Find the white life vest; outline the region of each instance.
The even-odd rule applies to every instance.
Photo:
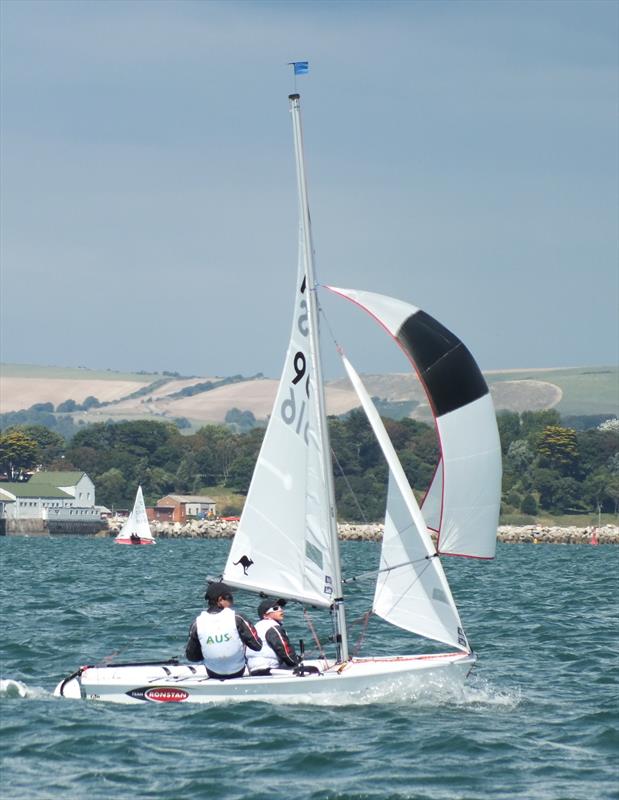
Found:
[[[212,671],[221,675],[230,675],[241,671],[245,665],[245,649],[237,630],[234,609],[226,608],[215,614],[204,611],[196,618],[196,628],[202,651],[204,664]]]
[[[278,623],[272,619],[261,619],[256,623],[255,628],[258,635],[262,641],[262,648],[258,651],[248,651],[247,656],[247,663],[250,671],[280,667],[280,662],[277,655],[267,642],[266,634],[269,629],[275,627],[279,627]]]

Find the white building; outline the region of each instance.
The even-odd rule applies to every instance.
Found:
[[[62,471],[48,472],[42,471],[33,474],[29,481],[0,483],[0,514],[7,519],[95,519],[100,517],[100,512],[95,507],[95,486],[86,473],[75,471]]]

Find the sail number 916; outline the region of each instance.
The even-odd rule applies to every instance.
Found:
[[[293,356],[292,367],[293,375],[289,389],[289,397],[283,400],[280,410],[283,421],[288,425],[294,427],[296,433],[303,436],[306,444],[308,444],[309,423],[308,419],[309,379],[307,358],[303,350],[297,350]],[[300,306],[301,312],[297,321],[297,328],[303,337],[307,337],[308,332],[307,323],[307,308],[305,300],[301,300]],[[301,289],[301,294],[304,293],[306,284],[304,279]],[[305,377],[305,392],[302,391],[303,381]]]

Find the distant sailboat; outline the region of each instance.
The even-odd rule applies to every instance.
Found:
[[[152,535],[146,512],[141,486],[139,486],[137,492],[133,508],[128,518],[115,538],[115,544],[134,545],[148,545],[156,543]]]
[[[421,511],[379,415],[358,374],[342,353],[343,365],[372,428],[388,468],[387,507],[380,560],[376,573],[372,612],[395,627],[448,646],[449,652],[358,657],[349,650],[343,575],[338,538],[331,455],[326,413],[318,328],[318,306],[303,151],[299,94],[289,96],[294,132],[300,218],[299,252],[292,329],[280,384],[241,517],[221,578],[232,587],[294,601],[330,612],[334,628],[335,658],[314,659],[315,672],[276,670],[277,674],[220,680],[210,679],[203,666],[164,662],[81,667],[55,688],[58,696],[131,703],[148,701],[206,703],[229,699],[310,702],[316,697],[350,698],[374,695],[404,681],[415,686],[435,685],[438,680],[456,686],[464,681],[475,661],[439,557],[443,554],[485,559],[494,558],[501,488],[501,451],[494,409],[488,387],[472,355],[460,340],[429,315],[406,302],[374,293],[332,288],[334,292],[359,305],[380,323],[410,358],[426,392],[434,417],[442,454]],[[437,533],[436,547],[429,530]]]

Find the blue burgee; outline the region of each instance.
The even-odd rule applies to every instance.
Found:
[[[297,75],[307,74],[309,71],[309,61],[300,61],[298,62],[289,62],[294,68],[294,74]]]

